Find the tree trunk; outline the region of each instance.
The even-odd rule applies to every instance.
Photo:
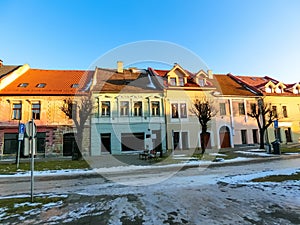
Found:
[[[201,145],[202,154],[204,154],[206,149],[205,136],[207,133],[207,127],[206,125],[202,125],[202,131],[200,135],[200,139]]]
[[[74,150],[72,154],[72,160],[80,160],[82,159],[82,155],[81,151],[83,146],[82,147],[83,132],[81,131],[77,131],[76,138],[76,140],[78,148],[72,149]]]
[[[206,133],[201,132],[200,137],[201,146],[202,154],[204,154],[206,149],[205,142],[205,137]]]
[[[264,129],[260,129],[260,149],[264,149],[264,138],[265,130]]]

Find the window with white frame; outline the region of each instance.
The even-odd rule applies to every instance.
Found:
[[[179,84],[179,86],[184,86],[184,78],[178,78]]]
[[[142,116],[142,102],[140,101],[136,101],[138,102],[134,102],[134,106],[133,111],[134,109],[133,113],[133,116],[139,117]]]
[[[176,103],[172,103],[171,106],[172,118],[179,118],[178,108],[178,104]]]
[[[120,104],[120,116],[129,116],[129,101],[121,101]]]
[[[22,116],[22,103],[13,103],[12,110],[12,119],[15,120],[21,120]]]
[[[220,112],[221,117],[222,116],[226,115],[226,104],[225,103],[221,103],[219,104]]]
[[[101,101],[101,116],[107,117],[110,116],[110,101]]]
[[[41,105],[38,101],[37,103],[33,103],[32,106],[32,118],[36,120],[40,120]]]
[[[177,84],[176,78],[170,78],[169,81],[169,85],[172,86],[176,86]]]
[[[245,115],[245,110],[244,103],[238,103],[239,111],[239,115]]]
[[[151,110],[152,114],[150,115],[155,116],[160,116],[160,106],[159,101],[152,101],[151,104]]]
[[[180,103],[180,117],[183,118],[187,118],[187,110],[186,103]]]
[[[287,106],[282,106],[283,117],[284,116],[286,119],[288,117],[287,108]]]

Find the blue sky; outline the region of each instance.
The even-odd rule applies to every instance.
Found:
[[[129,43],[146,40],[155,40],[171,42],[188,49],[196,54],[216,73],[230,73],[240,75],[268,75],[287,83],[300,82],[300,1],[282,0],[209,0],[205,1],[197,0],[148,0],[105,1],[37,0],[18,1],[12,0],[0,0],[0,58],[7,64],[21,64],[28,63],[32,68],[51,69],[86,69],[99,57],[114,48]]]

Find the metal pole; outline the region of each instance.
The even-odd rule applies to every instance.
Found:
[[[34,202],[33,191],[34,193],[34,174],[33,176],[34,168],[34,154],[33,149],[34,151],[33,144],[33,139],[34,121],[32,117],[32,121],[31,125],[29,141],[30,145],[31,157],[31,202]]]
[[[20,127],[20,121],[19,119],[18,126],[18,149],[16,154],[16,158],[17,170],[19,169],[19,165],[20,153],[21,143],[19,139]]]

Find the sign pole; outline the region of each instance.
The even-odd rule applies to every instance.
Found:
[[[31,159],[31,202],[34,202],[33,191],[34,193],[34,173],[33,175],[34,169],[34,151],[33,153],[34,149],[33,146],[34,126],[34,122],[33,117],[31,122],[30,137],[30,143]]]
[[[17,171],[19,168],[20,158],[21,142],[22,140],[23,142],[25,129],[25,124],[21,123],[20,122],[19,120],[19,129],[18,140],[18,144],[17,159]]]

